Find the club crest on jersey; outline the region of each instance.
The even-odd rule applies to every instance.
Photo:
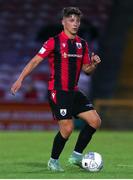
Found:
[[[81,49],[82,48],[82,44],[81,43],[77,43],[76,41],[76,45],[78,49]]]
[[[67,109],[60,109],[60,113],[63,117],[64,116],[67,114]]]

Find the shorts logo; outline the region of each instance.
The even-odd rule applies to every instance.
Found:
[[[60,113],[63,117],[64,116],[67,114],[67,109],[60,109]]]
[[[51,97],[53,102],[56,103],[57,103],[56,100],[56,91],[54,89],[51,93]]]

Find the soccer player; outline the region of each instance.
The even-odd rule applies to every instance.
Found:
[[[12,94],[15,94],[20,88],[25,77],[28,76],[31,71],[36,68],[38,64],[42,62],[44,58],[48,57],[50,66],[50,76],[48,88],[48,96],[51,109],[55,119],[58,121],[59,127],[59,131],[54,138],[51,156],[48,162],[48,169],[55,171],[63,171],[63,169],[59,163],[59,157],[67,141],[73,130],[74,126],[73,122],[72,117],[77,117],[85,121],[86,124],[79,134],[74,150],[69,158],[68,163],[76,165],[80,165],[83,151],[91,140],[92,136],[100,126],[101,120],[99,116],[91,103],[88,99],[83,93],[79,91],[77,84],[78,82],[81,69],[88,75],[92,73],[100,62],[101,61],[98,55],[95,55],[93,52],[91,57],[89,57],[88,52],[88,47],[87,42],[78,36],[77,33],[80,26],[80,22],[82,14],[79,8],[73,7],[68,7],[63,9],[62,19],[63,31],[58,34],[57,36],[49,38],[43,45],[39,52],[31,59],[22,72],[14,84],[12,85],[11,90]]]

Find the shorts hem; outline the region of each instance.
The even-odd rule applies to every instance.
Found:
[[[74,117],[77,118],[77,115],[81,113],[86,112],[91,110],[95,110],[93,106],[92,108],[91,108],[77,112],[78,113],[74,114]]]

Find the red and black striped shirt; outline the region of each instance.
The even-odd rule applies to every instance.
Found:
[[[77,85],[79,78],[80,72],[83,64],[89,64],[91,63],[88,52],[88,46],[86,41],[77,36],[73,39],[69,39],[67,35],[63,32],[54,37],[50,38],[49,39],[49,40],[45,42],[43,46],[40,50],[38,54],[40,56],[43,58],[49,57],[50,71],[50,76],[48,89],[51,90],[63,90],[65,91],[76,90],[78,89]]]

